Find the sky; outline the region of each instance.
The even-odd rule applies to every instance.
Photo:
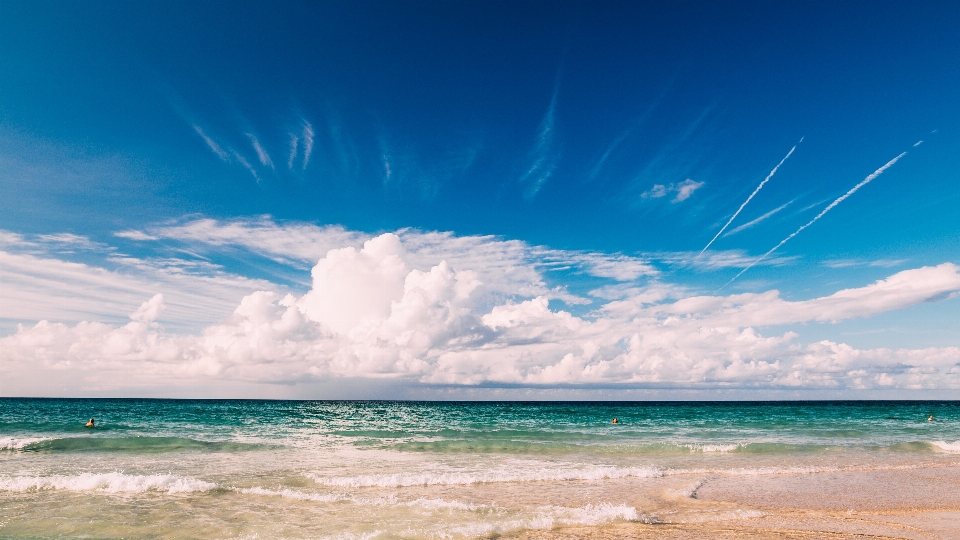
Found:
[[[955,2],[634,2],[362,1],[345,2],[5,2],[0,5],[0,396],[108,396],[352,399],[787,399],[960,398],[960,33],[960,6]]]

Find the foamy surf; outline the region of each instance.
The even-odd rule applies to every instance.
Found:
[[[724,453],[736,451],[745,445],[739,444],[690,444],[685,446],[693,452],[710,453]]]
[[[4,438],[0,438],[0,451],[17,451],[22,450],[26,447],[34,444],[49,440],[51,438],[37,437],[18,438],[6,437]]]
[[[183,493],[207,491],[217,488],[216,484],[192,478],[185,478],[173,475],[131,475],[115,472],[99,474],[85,473],[73,476],[30,476],[0,477],[0,491],[24,492],[46,490],[62,490],[78,492],[136,493],[151,491],[172,493]]]
[[[622,468],[606,466],[590,466],[573,468],[548,468],[544,467],[532,469],[518,467],[508,468],[498,468],[484,471],[478,470],[466,472],[453,471],[447,472],[404,473],[339,477],[332,477],[313,474],[307,475],[319,484],[335,487],[398,487],[444,485],[466,485],[488,483],[530,482],[543,481],[600,480],[631,477],[654,478],[662,476],[661,472],[655,468],[639,467]]]
[[[620,521],[628,521],[654,523],[658,520],[640,513],[633,507],[621,504],[600,503],[595,505],[591,504],[581,507],[546,506],[537,508],[534,517],[513,519],[501,521],[473,523],[448,528],[449,536],[459,536],[471,538],[486,537],[507,532],[528,529],[551,529],[558,526],[598,526]]]
[[[345,501],[359,505],[383,507],[387,506],[394,507],[415,507],[427,510],[453,510],[474,511],[484,506],[454,501],[449,501],[437,498],[419,498],[411,500],[402,500],[395,496],[373,497],[362,497],[339,493],[326,494],[320,493],[310,493],[286,488],[278,490],[273,490],[257,487],[236,490],[241,493],[253,495],[278,497],[310,502],[327,503]]]
[[[941,451],[944,452],[953,454],[954,453],[960,454],[960,441],[950,443],[943,441],[934,441],[929,443],[934,446]]]

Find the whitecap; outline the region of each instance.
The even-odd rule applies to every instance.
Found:
[[[933,441],[929,443],[936,447],[940,450],[944,452],[951,453],[960,453],[960,441],[950,443],[943,441]]]
[[[22,450],[25,446],[52,439],[43,437],[37,438],[19,438],[5,437],[0,439],[0,451],[9,451]]]
[[[211,490],[217,488],[216,484],[192,478],[185,478],[172,475],[129,475],[117,472],[96,474],[88,473],[71,476],[56,475],[52,476],[30,476],[0,477],[0,491],[13,491],[18,492],[48,490],[54,489],[81,492],[90,491],[112,493],[136,493],[150,491],[173,493],[185,493]]]

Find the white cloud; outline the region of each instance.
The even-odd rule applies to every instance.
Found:
[[[314,144],[314,131],[312,125],[305,120],[302,120],[303,124],[302,133],[302,137],[304,149],[304,155],[302,165],[302,169],[305,170],[310,160]]]
[[[295,160],[298,152],[299,136],[295,134],[291,133],[289,136],[290,140],[288,162],[288,169],[292,169]]]
[[[666,186],[661,184],[655,184],[651,189],[641,194],[641,198],[661,198],[666,196],[668,190]]]
[[[426,384],[601,385],[622,384],[662,387],[833,388],[960,388],[960,348],[898,349],[859,349],[829,340],[803,345],[794,331],[763,335],[763,327],[864,317],[924,302],[952,298],[960,289],[960,267],[949,263],[903,271],[869,285],[803,301],[784,301],[777,291],[725,296],[689,296],[683,289],[655,283],[636,287],[625,282],[593,296],[607,302],[585,316],[550,309],[547,287],[538,279],[537,263],[525,259],[528,248],[524,243],[437,233],[402,231],[364,239],[362,246],[350,245],[328,250],[312,269],[313,287],[300,297],[266,290],[246,295],[228,318],[193,335],[170,335],[158,323],[164,299],[152,294],[123,327],[85,321],[74,325],[42,322],[0,340],[4,353],[4,370],[18,380],[41,373],[67,373],[81,381],[95,376],[99,384],[131,387],[147,383],[208,380],[269,383],[285,383],[342,377],[394,378]],[[520,253],[491,271],[486,265],[513,252]],[[435,260],[441,254],[458,255],[455,259]]]
[[[556,114],[559,92],[559,83],[556,83],[554,89],[549,106],[540,124],[538,134],[534,145],[530,153],[532,161],[531,165],[521,178],[520,182],[528,185],[524,195],[529,198],[536,195],[544,184],[554,174],[560,158],[554,149]]]
[[[146,298],[161,292],[166,295],[170,307],[164,322],[169,328],[194,331],[220,320],[231,312],[240,298],[261,288],[278,288],[272,283],[219,272],[191,273],[184,270],[184,265],[197,264],[191,261],[167,260],[146,260],[113,256],[109,260],[131,268],[130,272],[111,270],[87,264],[65,261],[43,253],[19,253],[0,250],[0,266],[3,270],[3,284],[0,290],[0,322],[7,327],[15,323],[44,320],[75,321],[93,320],[114,322],[121,319]]]
[[[227,162],[231,161],[226,151],[222,148],[197,125],[192,125],[195,131],[204,141],[208,146],[222,161]]]
[[[745,250],[737,249],[736,250],[714,251],[706,252],[701,256],[694,252],[654,252],[642,254],[649,260],[663,263],[672,266],[694,268],[705,271],[711,271],[732,268],[743,268],[758,261],[756,256],[750,256]],[[784,256],[780,257],[769,257],[758,264],[766,266],[778,266],[790,263],[796,260],[797,256]]]
[[[671,202],[681,202],[687,199],[698,189],[704,185],[704,182],[697,182],[690,179],[687,179],[677,184],[676,189],[677,194]]]
[[[646,258],[585,251],[555,250],[514,240],[506,240],[491,236],[456,236],[448,232],[425,232],[412,229],[403,229],[395,232],[405,246],[404,261],[413,268],[427,270],[444,259],[453,267],[474,268],[483,282],[499,294],[529,296],[544,295],[578,303],[574,297],[547,288],[539,270],[570,267],[592,276],[627,281],[657,275],[657,271]],[[135,232],[147,236],[218,247],[238,246],[281,263],[314,263],[333,249],[349,246],[359,248],[372,235],[347,230],[338,226],[319,226],[302,223],[276,223],[266,216],[256,219],[224,220],[198,219],[179,224],[148,228],[148,233]]]
[[[251,143],[262,165],[267,166],[273,169],[274,167],[272,160],[267,152],[256,137],[256,136],[251,133],[247,133],[247,137],[251,140]]]
[[[640,195],[642,199],[652,199],[665,197],[669,193],[676,193],[675,197],[670,202],[675,203],[684,201],[691,197],[695,191],[704,185],[704,182],[697,182],[690,179],[684,181],[666,186],[662,184],[656,184],[651,188]]]
[[[114,236],[121,238],[124,238],[137,241],[154,241],[159,239],[159,238],[145,233],[141,231],[133,230],[127,230],[125,231],[119,231],[114,233]]]

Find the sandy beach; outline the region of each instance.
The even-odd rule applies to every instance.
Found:
[[[617,523],[599,527],[572,527],[549,530],[533,530],[506,537],[527,540],[619,539],[623,538],[676,540],[705,538],[728,539],[800,539],[823,538],[837,539],[890,538],[917,540],[960,540],[960,466],[947,466],[906,470],[879,470],[747,476],[718,475],[705,480],[686,501],[675,495],[676,491],[668,488],[664,492],[659,502],[661,506],[654,509],[652,523]]]

